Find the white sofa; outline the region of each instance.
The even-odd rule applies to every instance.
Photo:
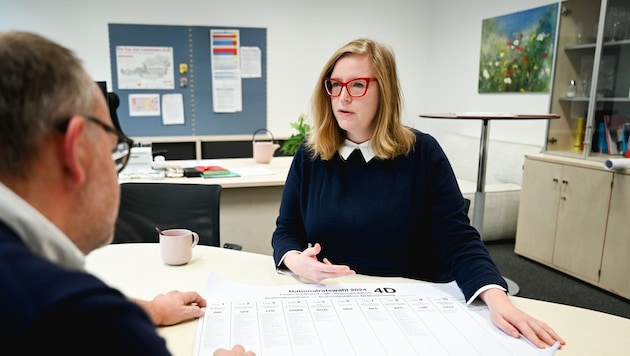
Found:
[[[516,230],[524,160],[525,154],[539,153],[543,148],[539,146],[494,140],[490,140],[488,148],[485,192],[486,190],[484,220],[481,234],[482,240],[486,241],[515,238]],[[474,197],[476,190],[480,139],[476,137],[471,137],[458,134],[446,134],[439,141],[447,156],[454,170],[460,189],[465,197],[471,200],[471,207],[469,213],[471,220],[474,213]]]

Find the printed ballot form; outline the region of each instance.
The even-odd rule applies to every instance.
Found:
[[[200,319],[196,339],[195,356],[211,355],[218,348],[230,349],[234,344],[240,344],[258,356],[314,355],[553,355],[559,344],[544,350],[537,349],[523,337],[516,339],[505,334],[491,323],[487,307],[482,304],[465,305],[464,297],[455,282],[446,284],[420,283],[317,284],[303,284],[270,286],[248,285],[230,282],[211,272],[204,297],[208,300],[204,317]]]

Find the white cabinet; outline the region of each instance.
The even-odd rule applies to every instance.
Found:
[[[518,214],[515,252],[543,263],[552,264],[560,194],[560,183],[559,178],[562,174],[562,166],[534,160],[526,159],[524,163],[524,172]]]
[[[590,283],[597,283],[598,279],[605,234],[613,173],[607,171],[583,168],[563,164],[560,180],[560,194],[552,264],[569,273]]]
[[[626,297],[630,297],[630,226],[626,221],[630,211],[630,176],[606,170],[601,164],[579,159],[565,158],[543,154],[527,156],[525,160],[515,247],[515,252],[578,278]],[[616,183],[613,190],[613,179]]]

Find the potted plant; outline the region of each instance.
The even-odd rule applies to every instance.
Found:
[[[297,121],[290,124],[298,133],[293,134],[285,141],[280,149],[284,153],[290,155],[294,155],[298,148],[301,143],[308,137],[311,127],[306,121],[306,114],[302,113],[299,117]]]

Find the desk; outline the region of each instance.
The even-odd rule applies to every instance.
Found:
[[[86,269],[117,289],[129,296],[147,299],[152,299],[155,295],[175,289],[182,290],[193,290],[203,293],[209,272],[214,272],[225,278],[238,282],[263,285],[280,285],[297,284],[293,276],[277,274],[271,256],[206,246],[194,247],[193,258],[188,265],[175,267],[164,265],[160,259],[159,244],[146,244],[119,244],[106,246],[91,253],[87,258]],[[555,354],[560,356],[583,355],[626,355],[630,349],[630,320],[612,315],[575,307],[516,297],[510,297],[516,306],[551,325],[567,342],[566,346]],[[166,339],[169,350],[175,355],[193,356],[198,321],[192,321],[174,326],[158,328],[158,333]],[[383,278],[357,275],[335,279],[328,283],[372,283],[376,281],[383,281]],[[422,283],[404,278],[387,278],[387,281],[395,283]]]
[[[154,182],[177,183],[200,184],[219,184],[224,188],[241,188],[271,186],[284,186],[286,179],[293,157],[283,156],[279,157],[274,157],[268,164],[258,164],[251,158],[240,158],[220,159],[206,160],[216,162],[226,169],[234,170],[243,169],[259,169],[268,171],[272,174],[245,175],[238,177],[210,178],[191,178],[187,177],[175,178],[132,178],[120,179],[119,182]],[[168,166],[188,166],[196,160],[185,160],[181,161],[165,161],[164,164]]]
[[[420,117],[442,119],[457,119],[482,120],[478,167],[477,184],[474,202],[473,219],[472,224],[481,234],[484,220],[486,169],[489,134],[489,124],[490,120],[521,120],[544,119],[555,119],[561,116],[554,114],[538,114],[527,115],[511,114],[489,113],[439,113],[437,114],[421,114]]]
[[[218,184],[222,186],[220,221],[221,243],[229,242],[241,245],[245,251],[272,255],[271,240],[279,210],[282,193],[287,176],[293,157],[274,157],[269,164],[256,164],[252,158],[222,159],[215,160],[228,169],[266,169],[272,174],[221,178],[162,178],[158,179],[144,178],[120,179],[119,182],[151,182],[197,184]],[[177,164],[178,161],[170,161],[166,163]]]

